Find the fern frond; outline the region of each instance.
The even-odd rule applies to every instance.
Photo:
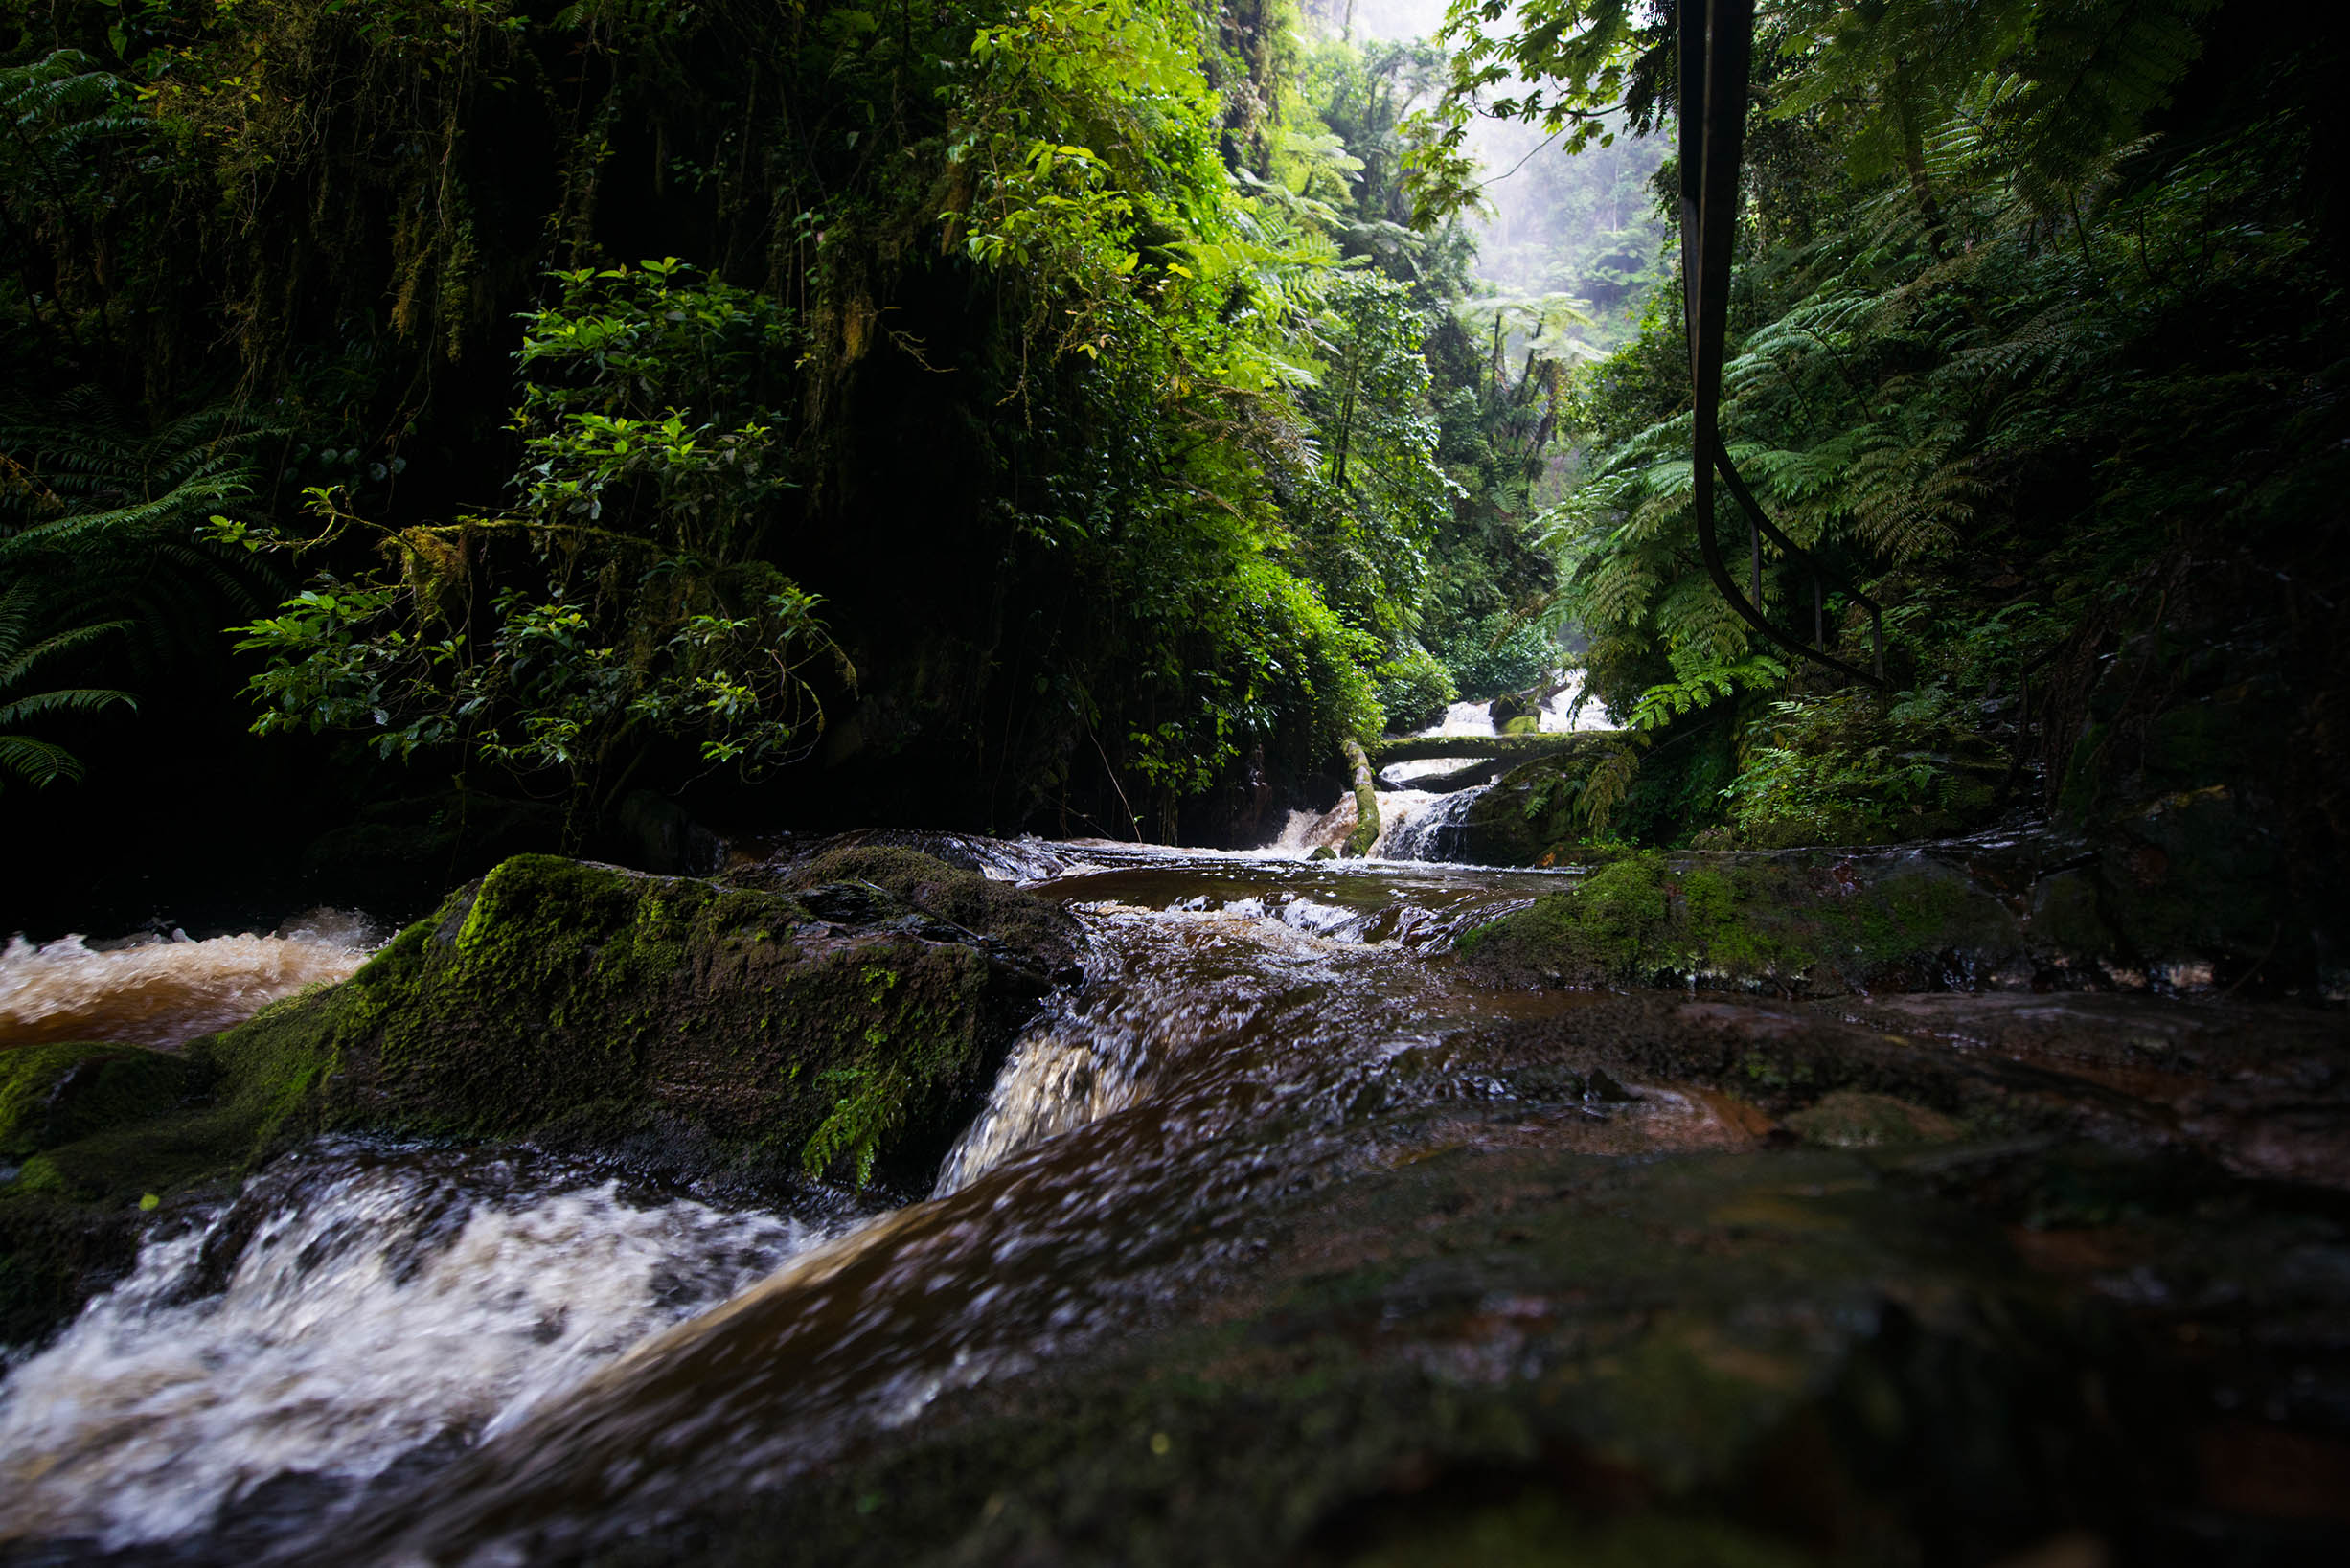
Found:
[[[36,693],[0,705],[0,724],[23,723],[47,713],[77,712],[94,712],[117,703],[137,709],[137,700],[130,693],[108,689],[72,688]]]
[[[63,747],[27,736],[0,734],[0,775],[11,775],[37,787],[61,779],[71,782],[78,781],[83,776],[83,768],[79,759]]]
[[[26,677],[34,668],[55,655],[87,645],[105,635],[127,628],[128,622],[118,621],[77,627],[51,635],[30,648],[18,651],[11,642],[0,643],[0,690],[12,686]]]

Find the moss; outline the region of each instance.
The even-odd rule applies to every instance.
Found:
[[[41,1046],[0,1055],[0,1157],[21,1165],[0,1194],[0,1314],[16,1339],[42,1330],[127,1253],[140,1199],[235,1177],[290,1145],[329,1129],[462,1138],[521,1138],[611,1155],[659,1173],[764,1187],[809,1172],[921,1188],[986,1090],[1017,1026],[1075,950],[1069,918],[1042,900],[909,852],[883,849],[810,867],[808,895],[643,875],[542,855],[512,858],[403,932],[343,985],[286,1000],[175,1057],[124,1046]],[[861,889],[856,919],[826,919],[818,890]]]
[[[186,1059],[164,1053],[114,1044],[54,1043],[30,1045],[0,1053],[0,1159],[15,1163],[109,1125],[157,1117],[173,1109],[193,1091],[197,1073]]]
[[[1954,869],[1899,856],[1869,865],[1820,856],[1715,855],[1679,857],[1650,850],[1605,864],[1572,889],[1466,933],[1457,945],[1464,958],[1512,983],[1564,985],[1671,983],[1829,990],[1885,983],[1904,989],[1927,989],[1987,972],[2022,946],[2015,919]]]
[[[650,1150],[683,1128],[696,1163],[762,1181],[800,1164],[867,1179],[878,1165],[909,1178],[937,1154],[992,1074],[1014,1015],[1038,992],[1039,971],[1067,953],[1038,900],[904,850],[874,849],[831,855],[793,877],[808,895],[641,875],[545,856],[508,860],[368,965],[303,1024],[321,1044],[304,1069],[286,1060],[267,1090],[293,1103],[317,1087],[318,1124],[464,1137],[535,1136]],[[232,1055],[277,1024],[265,1015],[214,1046]],[[852,912],[815,896],[833,889],[855,895]]]

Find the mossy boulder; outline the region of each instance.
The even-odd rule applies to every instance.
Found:
[[[1537,864],[1554,846],[1575,843],[1586,835],[1575,811],[1595,760],[1589,752],[1535,760],[1513,768],[1471,803],[1464,817],[1463,859],[1474,864],[1514,866]]]
[[[463,1137],[519,1137],[635,1155],[650,1164],[762,1181],[793,1169],[865,1182],[877,1173],[919,1184],[984,1093],[1015,1029],[1075,952],[1067,917],[1042,901],[907,850],[842,850],[762,888],[643,875],[550,857],[519,856],[455,895],[434,918],[409,929],[341,988],[267,1013],[220,1039],[217,1052],[269,1038],[282,1062],[308,1055],[325,1073],[309,1113],[321,1126]]]
[[[1457,949],[1473,967],[1508,984],[1563,986],[1654,983],[1829,994],[1859,989],[1928,989],[1969,984],[2019,961],[2027,946],[2013,912],[1958,869],[1914,853],[1859,859],[1823,852],[1800,855],[1668,854],[1651,850],[1604,862],[1569,889],[1462,934]]]
[[[35,1044],[0,1052],[0,1164],[15,1168],[43,1152],[122,1123],[152,1118],[174,1109],[189,1092],[197,1074],[184,1057],[132,1046],[70,1042]]]
[[[647,875],[548,856],[516,856],[456,893],[342,984],[287,1000],[175,1056],[120,1046],[39,1046],[0,1055],[0,1164],[17,1167],[0,1192],[0,1336],[36,1336],[129,1261],[142,1202],[232,1180],[291,1144],[329,1130],[466,1139],[520,1139],[610,1157],[653,1175],[758,1189],[807,1175],[920,1189],[984,1096],[1017,1028],[1051,986],[1073,978],[1078,930],[1050,902],[901,848],[841,850],[797,868],[753,874],[741,885]]]
[[[34,1339],[125,1270],[133,1258],[148,1192],[185,1171],[186,1139],[165,1137],[145,1146],[121,1140],[115,1128],[164,1122],[200,1094],[208,1076],[199,1065],[180,1057],[131,1046],[47,1042],[0,1052],[0,1345]]]

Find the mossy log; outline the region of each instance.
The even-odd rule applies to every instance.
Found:
[[[1595,754],[1609,748],[1621,739],[1620,732],[1609,730],[1583,730],[1574,732],[1484,736],[1451,736],[1411,737],[1375,740],[1362,749],[1375,769],[1401,761],[1440,758],[1532,760],[1546,757]]]
[[[1376,775],[1362,745],[1350,738],[1341,741],[1341,749],[1349,763],[1358,811],[1358,824],[1345,841],[1343,852],[1348,857],[1364,857],[1378,839],[1380,829]]]

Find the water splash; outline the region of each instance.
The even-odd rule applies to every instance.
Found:
[[[57,1040],[102,1040],[169,1048],[245,1020],[263,1006],[319,984],[347,979],[383,940],[381,928],[358,912],[321,909],[297,917],[272,935],[230,935],[196,941],[175,931],[170,938],[92,948],[79,934],[37,945],[17,935],[0,954],[0,1047]]]
[[[1386,835],[1384,853],[1391,859],[1434,862],[1461,861],[1466,855],[1468,815],[1476,798],[1489,786],[1476,786],[1435,798],[1432,805],[1418,811]]]
[[[144,1248],[132,1276],[93,1303],[57,1342],[14,1369],[0,1397],[0,1538],[81,1537],[109,1550],[202,1532],[230,1509],[241,1517],[275,1507],[309,1522],[372,1476],[496,1432],[650,1333],[738,1293],[836,1228],[673,1198],[638,1199],[588,1169],[556,1161],[344,1147],[283,1161],[234,1204]]]
[[[1359,820],[1351,791],[1331,808],[1320,812],[1292,810],[1269,850],[1300,857],[1310,855],[1317,848],[1340,849]],[[1400,852],[1393,847],[1403,838],[1414,819],[1454,798],[1450,795],[1406,788],[1376,791],[1381,830],[1368,852],[1369,858],[1416,858],[1411,854]],[[1439,761],[1439,769],[1452,769],[1463,765],[1457,759]],[[1389,769],[1391,774],[1412,765],[1407,763]]]

